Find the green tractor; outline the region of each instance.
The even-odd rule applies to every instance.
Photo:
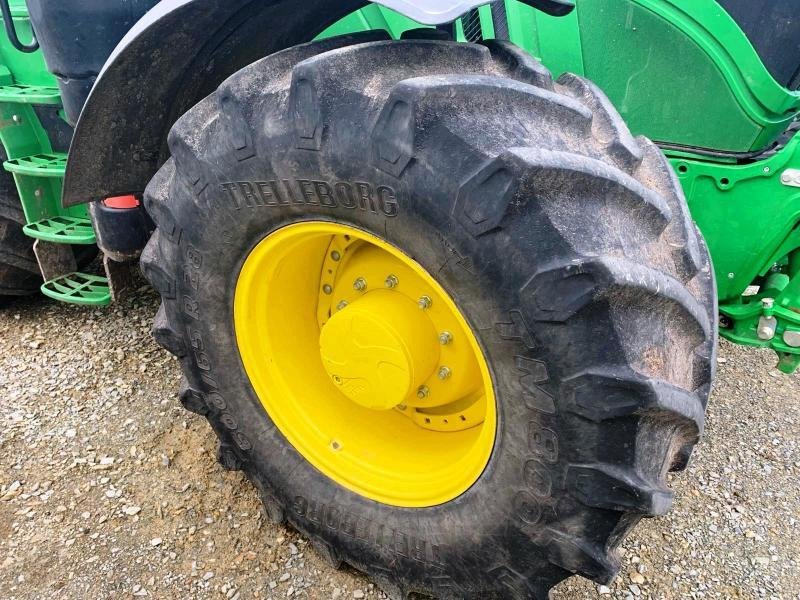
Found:
[[[0,44],[0,139],[6,152],[0,199],[0,294],[42,293],[65,302],[100,306],[125,293],[136,261],[163,299],[153,329],[157,341],[180,359],[182,405],[207,418],[220,440],[219,458],[225,468],[243,470],[260,492],[269,517],[298,529],[333,566],[348,564],[369,575],[390,597],[545,599],[551,587],[573,574],[608,583],[620,567],[614,550],[642,518],[664,514],[672,501],[666,473],[684,469],[701,434],[715,367],[716,337],[777,351],[779,369],[791,374],[800,362],[800,23],[792,0],[504,0],[382,0],[374,5],[358,0],[28,0],[27,5],[0,0],[7,34]]]

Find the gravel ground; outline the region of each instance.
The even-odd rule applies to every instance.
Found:
[[[152,292],[143,288],[134,298],[104,310],[57,305],[43,298],[18,301],[0,310],[0,595],[5,599],[148,597],[153,598],[303,598],[318,599],[377,598],[383,595],[359,574],[330,568],[295,531],[271,524],[262,516],[257,495],[241,474],[224,472],[215,459],[215,439],[205,421],[180,409],[175,397],[179,378],[177,363],[152,342],[148,329],[158,301]],[[559,586],[552,596],[557,600],[588,598],[800,598],[800,376],[783,376],[774,369],[774,354],[722,344],[717,388],[709,410],[706,434],[687,472],[674,477],[676,504],[668,517],[645,521],[623,546],[623,572],[609,588],[574,579]]]

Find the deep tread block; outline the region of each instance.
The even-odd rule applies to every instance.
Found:
[[[187,346],[183,338],[169,324],[164,303],[162,303],[154,319],[152,330],[153,336],[158,344],[175,356],[181,358],[187,355]]]
[[[639,171],[642,176],[650,178],[655,181],[668,182],[662,186],[664,193],[672,196],[673,203],[678,209],[678,219],[679,229],[683,238],[683,243],[675,250],[677,263],[681,268],[686,280],[693,278],[702,270],[703,266],[697,229],[691,218],[681,186],[673,170],[666,157],[656,145],[645,137],[638,137],[637,142],[643,147],[644,157]]]
[[[232,471],[237,471],[243,469],[243,463],[238,456],[234,448],[229,444],[220,441],[217,451],[217,460],[225,470]]]
[[[614,106],[595,84],[588,80],[570,73],[565,73],[556,82],[570,92],[572,96],[584,103],[591,109],[594,115],[593,132],[596,138],[602,143],[606,145],[608,151],[626,171],[634,171],[641,162],[643,157],[643,151],[638,142],[634,139],[625,123]]]
[[[652,516],[665,515],[672,503],[673,495],[671,491],[644,479],[631,468],[599,463],[588,465],[570,465],[567,472],[566,481],[567,488],[574,497],[587,506],[624,512],[636,512]]]
[[[174,159],[170,158],[151,180],[145,190],[143,198],[145,209],[158,228],[161,235],[175,243],[179,242],[180,232],[168,206],[169,187],[174,177],[175,169]]]
[[[140,258],[140,263],[143,275],[159,293],[163,299],[175,299],[175,280],[172,276],[159,266],[160,249],[157,247],[159,242],[160,230],[157,230],[153,235],[144,249]]]
[[[408,102],[398,99],[388,103],[380,115],[372,133],[373,159],[375,165],[383,171],[396,177],[400,177],[413,158],[415,131],[412,109]]]
[[[711,334],[711,324],[705,309],[686,289],[679,281],[667,274],[629,259],[605,256],[596,258],[571,261],[539,272],[524,286],[523,291],[530,299],[532,318],[542,321],[564,322],[590,303],[607,296],[606,292],[626,288],[663,300],[667,300],[679,307],[694,322],[705,339]]]
[[[199,415],[204,416],[208,414],[209,410],[202,393],[192,388],[184,375],[181,380],[179,391],[179,399],[184,408],[189,411]]]
[[[520,193],[523,198],[544,198],[556,194],[565,194],[576,202],[602,202],[627,206],[643,214],[640,218],[659,235],[667,226],[672,217],[672,212],[664,198],[625,173],[599,160],[573,153],[535,148],[516,147],[510,149],[498,159],[507,164],[514,164],[521,178]]]
[[[317,553],[329,566],[335,570],[343,569],[344,563],[338,551],[330,544],[320,538],[312,538],[311,541],[312,546]]]
[[[554,87],[551,73],[543,64],[521,48],[508,41],[502,40],[487,40],[480,43],[489,49],[495,61],[501,68],[503,74],[516,80],[552,91]]]
[[[619,560],[614,556],[606,551],[605,547],[597,545],[582,538],[575,536],[550,528],[547,532],[548,541],[547,546],[548,557],[551,562],[572,573],[576,573],[602,584],[608,584],[613,580],[620,568]]]
[[[562,384],[567,399],[567,410],[597,423],[638,414],[663,413],[665,418],[680,419],[698,436],[702,433],[704,424],[704,409],[701,399],[696,393],[682,389],[667,382],[648,378],[635,372],[630,367],[589,369],[576,375],[565,378]]]

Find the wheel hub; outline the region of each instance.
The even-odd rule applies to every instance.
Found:
[[[400,294],[385,290],[377,290],[368,293],[335,313],[323,326],[320,337],[320,351],[325,368],[342,393],[351,400],[367,408],[383,411],[403,404],[431,374],[439,359],[439,349],[436,343],[436,333],[432,323],[413,301]]]

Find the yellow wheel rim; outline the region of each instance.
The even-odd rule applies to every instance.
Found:
[[[240,357],[258,398],[275,425],[298,452],[322,473],[351,491],[386,504],[408,507],[431,506],[447,502],[463,493],[477,480],[489,460],[496,431],[496,408],[488,366],[472,330],[449,295],[421,265],[387,242],[357,228],[324,222],[304,222],[283,227],[266,237],[252,250],[241,269],[235,290],[234,323]]]

